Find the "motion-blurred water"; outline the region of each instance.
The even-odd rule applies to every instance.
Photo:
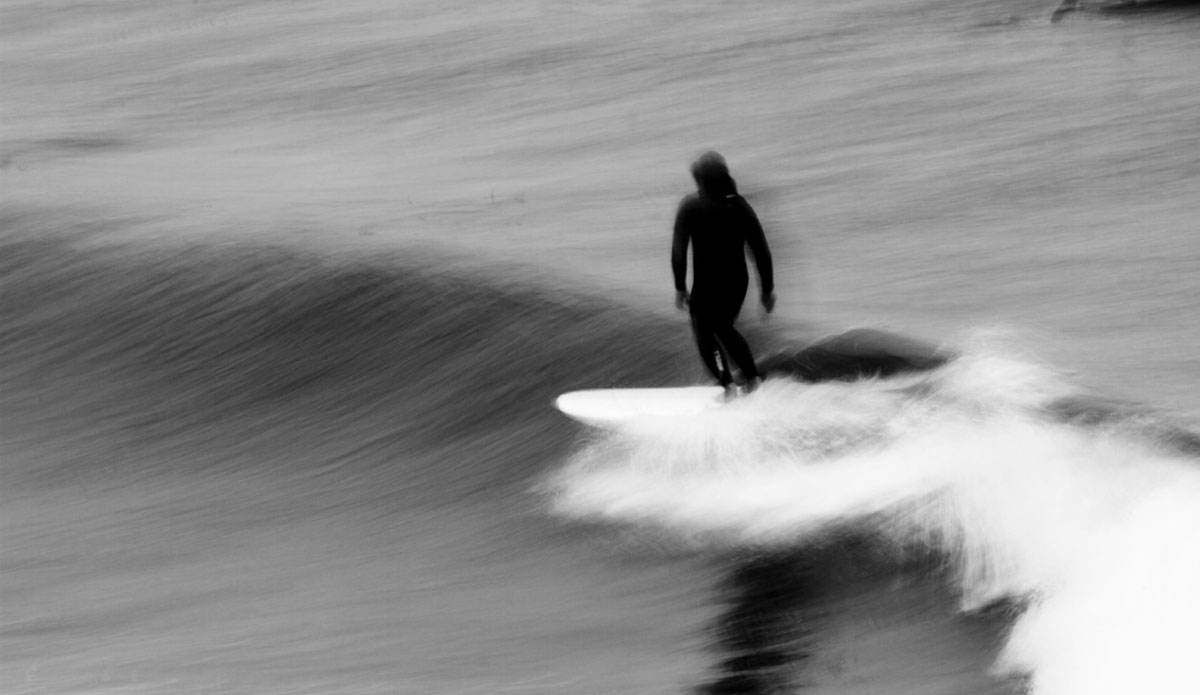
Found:
[[[0,218],[0,433],[3,623],[0,690],[17,693],[672,693],[737,685],[720,674],[788,671],[790,685],[824,693],[1008,693],[1022,686],[994,664],[1028,674],[1040,694],[1069,693],[1087,680],[1078,663],[1140,665],[1101,624],[1136,601],[1128,573],[1103,586],[1084,581],[1117,566],[1141,570],[1160,601],[1134,624],[1150,664],[1168,626],[1174,577],[1195,577],[1186,535],[1194,473],[1174,422],[1196,416],[1200,184],[1200,12],[1187,3],[1132,13],[1076,12],[1051,25],[1052,5],[1035,2],[431,2],[3,2],[0,22],[3,214]],[[786,461],[738,449],[740,490],[680,460],[671,431],[615,443],[591,438],[548,407],[554,394],[575,388],[701,381],[684,316],[674,313],[667,259],[669,225],[694,154],[718,148],[766,225],[776,261],[780,308],[765,322],[748,306],[743,322],[760,351],[864,323],[944,342],[972,357],[930,377],[910,401],[873,382],[796,394],[783,384],[738,421],[716,422],[691,443],[770,425],[779,413],[839,415],[784,439],[797,455]],[[1042,411],[1092,392],[1140,401],[1175,415],[1133,409],[1080,424]],[[736,631],[742,617],[769,622],[775,663],[738,662]],[[870,541],[931,552],[912,562],[828,542],[827,529],[863,525]],[[815,452],[865,475],[809,479]],[[764,493],[808,486],[828,494],[788,502]],[[1030,514],[1028,505],[1062,506],[1063,514]]]

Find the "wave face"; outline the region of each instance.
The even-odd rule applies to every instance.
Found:
[[[665,559],[643,572],[603,561],[543,516],[530,489],[536,477],[567,455],[577,432],[550,404],[558,392],[583,386],[668,383],[684,377],[677,355],[689,336],[633,310],[460,267],[454,260],[420,252],[322,253],[263,243],[110,242],[104,236],[120,220],[71,224],[45,213],[7,217],[0,241],[0,520],[5,602],[0,679],[34,693],[134,692],[347,693],[378,691],[432,693],[567,689],[586,680],[599,692],[635,692],[696,670],[687,649],[703,579],[686,586],[666,580],[682,561]],[[654,616],[630,615],[625,596],[649,597],[664,604]],[[605,672],[619,615],[624,671]]]
[[[1163,415],[1087,396],[1052,369],[996,351],[972,350],[929,372],[904,378],[806,384],[775,379],[748,397],[697,418],[648,420],[585,446],[545,484],[558,515],[621,524],[704,548],[820,548],[850,537],[870,537],[898,557],[935,553],[950,566],[964,612],[1006,604],[1018,615],[994,669],[1000,674],[1024,675],[1036,695],[1197,692],[1200,681],[1188,658],[1185,636],[1200,619],[1200,555],[1187,540],[1200,519],[1200,438]]]
[[[0,249],[0,319],[7,328],[0,342],[10,429],[57,441],[129,437],[164,445],[202,430],[251,442],[265,433],[282,442],[291,435],[325,433],[334,441],[358,441],[360,447],[400,439],[440,442],[518,428],[545,414],[548,401],[562,389],[635,380],[661,383],[679,375],[663,362],[687,338],[643,318],[587,298],[549,292],[480,272],[430,270],[456,267],[452,261],[415,252],[321,254],[268,244],[113,244],[88,241],[93,231],[85,225],[64,233],[8,235]],[[16,217],[5,221],[9,230],[29,227],[37,222]],[[612,343],[602,354],[592,347],[597,339]],[[86,415],[90,426],[81,432],[77,424]]]

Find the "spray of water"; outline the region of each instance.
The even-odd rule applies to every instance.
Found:
[[[1200,549],[1190,539],[1200,524],[1200,469],[1171,424],[1140,411],[1123,413],[1096,402],[1092,418],[1066,418],[1062,403],[1087,403],[1087,397],[1051,368],[996,353],[967,354],[932,372],[909,378],[804,385],[785,381],[768,382],[753,395],[697,417],[648,419],[588,443],[548,482],[555,512],[570,518],[612,522],[675,536],[694,544],[801,545],[839,527],[854,525],[900,548],[919,546],[944,555],[954,568],[964,611],[1004,599],[1017,599],[1024,606],[995,665],[998,672],[1025,674],[1035,695],[1200,693],[1200,671],[1191,666],[1189,634],[1200,624]]]

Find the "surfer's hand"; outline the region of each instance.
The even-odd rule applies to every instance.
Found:
[[[690,299],[689,294],[683,290],[677,290],[676,295],[675,302],[677,309],[683,310],[687,307]]]
[[[762,295],[761,300],[762,305],[767,314],[773,311],[776,301],[776,297],[773,292]]]

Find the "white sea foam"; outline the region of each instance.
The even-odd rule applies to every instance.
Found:
[[[977,353],[917,379],[807,385],[771,381],[753,395],[697,419],[657,418],[584,447],[550,482],[556,512],[569,517],[617,522],[672,533],[695,543],[800,544],[841,525],[865,526],[900,547],[917,542],[945,554],[957,570],[964,611],[1004,598],[1021,598],[1029,607],[1017,620],[996,665],[997,672],[1029,674],[1035,695],[1200,693],[1200,671],[1191,665],[1189,635],[1200,622],[1200,550],[1190,538],[1200,523],[1200,469],[1152,429],[1112,415],[1093,425],[1070,424],[1048,407],[1061,398],[1081,396],[1053,370],[1024,361]]]

